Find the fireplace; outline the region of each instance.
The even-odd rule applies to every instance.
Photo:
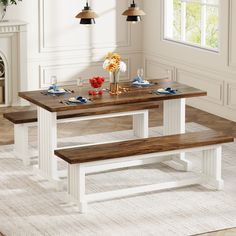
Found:
[[[1,22],[0,25],[0,106],[14,106],[24,104],[18,97],[18,92],[27,90],[27,35],[26,31],[27,29],[27,25],[25,22],[17,21],[9,21],[5,22]]]

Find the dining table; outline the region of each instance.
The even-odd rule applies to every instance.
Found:
[[[208,92],[165,78],[164,79],[150,80],[150,86],[137,86],[132,84],[132,82],[124,82],[120,83],[121,90],[122,92],[118,95],[111,94],[105,87],[102,95],[88,95],[89,86],[78,87],[77,85],[62,86],[68,90],[74,92],[60,95],[52,95],[46,94],[47,90],[40,90],[19,92],[19,97],[23,98],[37,107],[38,125],[38,138],[39,160],[39,170],[47,179],[58,180],[58,161],[54,154],[54,150],[57,149],[57,112],[104,107],[107,106],[121,106],[126,104],[132,104],[135,111],[135,104],[153,101],[158,103],[163,101],[163,135],[170,135],[174,134],[185,133],[186,99],[190,98],[206,96]],[[178,156],[173,157],[172,167],[182,169],[186,171],[191,170],[191,163],[185,159],[185,153],[182,153]],[[80,96],[88,99],[89,102],[81,104],[76,104],[65,102],[71,97],[75,97]],[[170,88],[176,91],[174,94],[163,94],[156,92],[162,88]]]

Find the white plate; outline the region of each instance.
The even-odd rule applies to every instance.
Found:
[[[136,82],[132,83],[133,85],[142,86],[152,86],[154,84],[141,83],[134,83]]]
[[[64,94],[67,92],[64,90],[57,90],[59,91],[52,90],[48,90],[48,93],[55,94]]]

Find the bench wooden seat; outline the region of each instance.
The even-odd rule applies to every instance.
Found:
[[[76,110],[67,111],[59,112],[57,114],[57,119],[65,119],[77,117],[95,116],[96,115],[110,114],[124,112],[135,111],[140,110],[153,109],[158,108],[158,103],[156,102],[151,102],[147,103],[139,103],[123,105],[115,106],[108,106],[99,108],[95,108]],[[5,113],[4,112],[3,117],[7,119],[13,123],[16,124],[34,123],[37,122],[37,111],[35,110],[31,110],[27,111],[21,111]]]
[[[145,103],[123,104],[125,105],[107,106],[98,108],[94,108],[75,110],[65,111],[57,113],[57,122],[59,123],[79,121],[88,120],[108,118],[114,117],[129,116],[133,116],[133,127],[134,135],[138,137],[148,137],[148,110],[151,109],[158,108],[159,106],[157,102],[145,102]],[[22,159],[25,165],[29,165],[31,162],[30,158],[32,156],[29,151],[28,140],[28,127],[33,126],[37,126],[37,110],[31,110],[29,111],[21,111],[6,113],[3,114],[3,116],[14,124],[14,143],[15,153],[16,157]]]
[[[81,212],[86,212],[87,202],[119,197],[163,189],[179,187],[197,184],[208,184],[217,189],[223,189],[223,181],[221,177],[221,145],[230,142],[234,142],[233,138],[214,131],[205,131],[203,132],[197,132],[158,137],[149,138],[105,144],[55,150],[55,155],[61,158],[68,163],[68,193],[74,200],[78,202]],[[177,154],[183,152],[203,151],[201,175],[197,178],[151,185],[113,191],[103,193],[85,194],[85,174],[90,173],[126,167],[135,166],[158,162],[167,161],[172,159],[171,155]]]

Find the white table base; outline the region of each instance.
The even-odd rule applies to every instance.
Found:
[[[183,99],[179,99],[169,100],[164,101],[163,114],[164,115],[163,120],[163,135],[169,135],[185,133],[185,124],[186,108],[185,99],[181,98]],[[171,167],[178,170],[190,171],[192,168],[191,162],[185,159],[185,153],[181,153],[176,156],[173,156],[172,161],[171,161],[167,163],[166,164]]]
[[[57,157],[54,156],[54,151],[57,147],[57,113],[53,113],[46,110],[42,108],[38,107],[38,138],[39,160],[39,170],[43,173],[44,177],[49,178],[56,180],[58,179],[57,162]]]
[[[39,173],[49,180],[53,180],[55,181],[59,180],[61,174],[59,173],[58,168],[58,158],[54,154],[54,150],[57,149],[57,113],[50,112],[42,108],[38,107],[38,138],[39,160]],[[60,123],[71,121],[77,121],[99,119],[115,117],[128,116],[133,115],[133,129],[135,137],[144,138],[148,138],[148,110],[140,110],[138,111],[134,111],[124,112],[109,114],[98,115],[85,117],[78,117],[64,120],[60,120]]]

